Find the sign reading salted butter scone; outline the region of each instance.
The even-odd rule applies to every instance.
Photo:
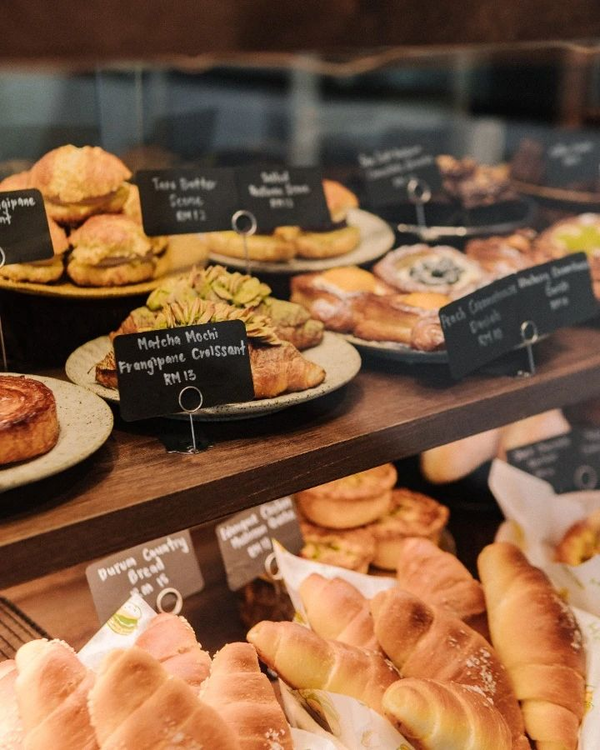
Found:
[[[226,571],[228,584],[231,590],[237,590],[258,576],[265,575],[265,561],[273,550],[271,539],[276,539],[292,553],[297,553],[301,548],[303,543],[299,525],[292,499],[287,496],[236,514],[216,527],[216,535]]]
[[[245,325],[241,320],[178,327],[144,333],[117,336],[113,341],[120,400],[121,415],[127,421],[168,415],[223,404],[253,400],[254,393]]]
[[[331,222],[331,218],[324,194],[321,171],[315,168],[301,167],[263,168],[253,167],[246,167],[235,170],[239,201],[238,208],[251,213],[255,217],[259,232],[267,232],[281,226],[297,226],[305,228],[318,228],[327,227]]]
[[[231,229],[232,216],[239,207],[233,170],[226,168],[214,168],[198,170],[181,169],[145,170],[137,172],[136,179],[139,190],[144,230],[148,236],[183,234],[227,230]]]
[[[18,263],[26,263],[51,259],[54,255],[50,233],[42,196],[38,190],[30,189],[24,190],[0,192],[0,266]]]
[[[524,343],[533,342],[538,338],[562,327],[581,322],[598,314],[598,304],[594,296],[588,261],[584,253],[577,253],[505,277],[451,303],[440,310],[440,319],[445,338],[451,372],[454,377],[459,378],[494,360]]]
[[[86,567],[86,576],[100,621],[104,623],[132,594],[140,594],[153,608],[157,609],[157,599],[165,589],[176,589],[184,598],[204,589],[204,580],[197,561],[189,530],[180,532],[156,539],[107,557]]]

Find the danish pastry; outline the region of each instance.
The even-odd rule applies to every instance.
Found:
[[[490,274],[494,277],[503,277],[532,266],[535,262],[532,243],[536,233],[529,229],[521,229],[508,236],[495,236],[470,240],[466,245],[465,249],[466,255],[476,261]]]

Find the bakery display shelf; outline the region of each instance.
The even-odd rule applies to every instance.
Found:
[[[20,646],[34,639],[48,637],[48,633],[21,611],[15,604],[4,597],[0,597],[0,660],[13,658]]]
[[[555,407],[575,403],[600,393],[600,330],[590,327],[561,330],[536,347],[537,374],[531,378],[481,374],[453,384],[445,368],[370,361],[353,381],[336,393],[265,418],[234,423],[207,423],[198,428],[210,444],[209,449],[195,456],[167,454],[158,436],[162,430],[186,429],[185,423],[160,420],[125,425],[119,421],[107,443],[90,459],[58,476],[0,495],[0,588],[117,551],[158,536],[200,524],[293,492],[442,444]]]

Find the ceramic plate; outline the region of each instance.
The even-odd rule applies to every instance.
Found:
[[[379,217],[360,209],[351,209],[348,213],[348,224],[359,228],[361,235],[361,241],[356,249],[351,252],[333,258],[321,259],[308,259],[296,258],[282,263],[258,261],[254,260],[250,261],[250,273],[267,273],[288,275],[309,272],[317,272],[344,265],[362,265],[380,258],[392,247],[395,241],[394,233],[387,223]],[[209,257],[211,261],[234,268],[245,271],[247,262],[243,259],[212,253]]]
[[[52,378],[27,375],[41,382],[51,389],[55,397],[60,430],[58,442],[52,450],[39,457],[0,468],[0,492],[34,482],[67,469],[82,461],[96,451],[109,438],[113,425],[113,415],[109,406],[96,395],[79,386]],[[17,377],[17,373],[5,373]]]
[[[286,394],[273,398],[212,407],[204,409],[193,417],[200,421],[217,421],[236,420],[262,416],[317,398],[338,389],[354,378],[360,369],[361,363],[360,355],[344,338],[333,333],[325,332],[322,344],[302,352],[307,359],[320,365],[326,370],[326,379],[321,385],[300,392]],[[104,387],[95,381],[95,366],[109,352],[110,342],[108,337],[100,337],[85,344],[73,352],[66,363],[66,375],[75,383],[110,401],[119,402],[118,390]],[[188,415],[172,415],[178,419],[188,419]]]
[[[395,342],[368,341],[349,334],[345,335],[345,339],[362,351],[379,357],[407,363],[422,363],[445,364],[448,362],[448,356],[446,350],[429,352],[430,351],[419,351],[401,343]]]

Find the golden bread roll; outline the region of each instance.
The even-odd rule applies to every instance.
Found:
[[[301,557],[321,563],[336,566],[363,573],[367,573],[370,564],[373,560],[375,555],[375,542],[372,535],[367,529],[359,528],[347,530],[333,530],[314,525],[300,518],[300,526],[304,542],[304,546],[300,552]]]
[[[411,678],[405,678],[393,684],[385,693],[383,704],[387,716],[413,745],[424,750],[512,750],[513,744],[510,729],[502,716],[485,697],[472,688],[455,683]]]
[[[587,518],[572,525],[567,531],[557,546],[555,552],[555,560],[575,566],[585,562],[600,553],[600,509],[591,513]]]
[[[245,238],[249,260],[273,262],[285,262],[296,256],[296,247],[295,242],[300,230],[296,227],[277,227],[271,235],[256,234]],[[219,232],[207,233],[205,237],[208,245],[209,252],[239,259],[245,259],[244,239],[233,230]]]
[[[538,748],[562,748],[573,750],[577,747],[579,726],[584,713],[586,659],[582,636],[572,611],[556,592],[545,574],[529,563],[521,551],[514,545],[507,543],[496,543],[486,547],[478,557],[478,567],[485,594],[492,642],[508,671],[517,697],[521,702],[527,732]]]
[[[383,715],[382,700],[386,689],[400,677],[395,669],[388,664],[382,655],[334,641],[321,638],[315,633],[296,623],[263,621],[249,631],[247,638],[255,647],[262,661],[279,675],[284,682],[296,689],[312,689],[326,690],[356,698]]]
[[[515,748],[527,748],[528,744],[524,737],[523,719],[506,669],[492,647],[481,635],[470,628],[462,621],[426,604],[413,595],[398,588],[378,593],[371,601],[371,611],[373,616],[375,634],[382,649],[404,677],[428,678],[445,682],[454,682],[474,688],[491,701],[509,725]]]
[[[323,638],[335,640],[350,645],[379,652],[379,645],[374,632],[374,627],[368,600],[351,584],[340,578],[327,579],[313,572],[299,586],[299,594],[307,616],[308,622],[312,630]]]
[[[48,452],[56,445],[59,437],[59,426],[55,398],[51,390],[41,382],[31,378],[0,375],[0,465],[26,460]]]
[[[7,660],[0,663],[0,749],[5,750],[22,750],[23,745],[24,733],[19,711],[16,690],[17,668],[14,660]]]
[[[401,488],[392,491],[392,505],[389,512],[370,525],[369,529],[375,539],[376,549],[373,565],[386,570],[396,570],[401,542],[407,537],[418,536],[429,539],[437,544],[449,518],[448,508],[424,494]]]
[[[526,445],[568,433],[571,427],[559,408],[539,414],[527,418],[500,428],[500,442],[497,457],[506,460],[507,451]]]
[[[215,709],[228,726],[232,728],[238,740],[241,750],[292,750],[293,746],[290,728],[267,676],[261,672],[255,648],[249,643],[228,643],[214,657],[210,675],[202,689],[201,698],[205,703]]]
[[[500,442],[500,429],[496,428],[460,440],[433,448],[422,453],[420,457],[420,467],[423,475],[430,483],[441,484],[456,481],[474,471],[482,464],[493,459],[498,453]]]

